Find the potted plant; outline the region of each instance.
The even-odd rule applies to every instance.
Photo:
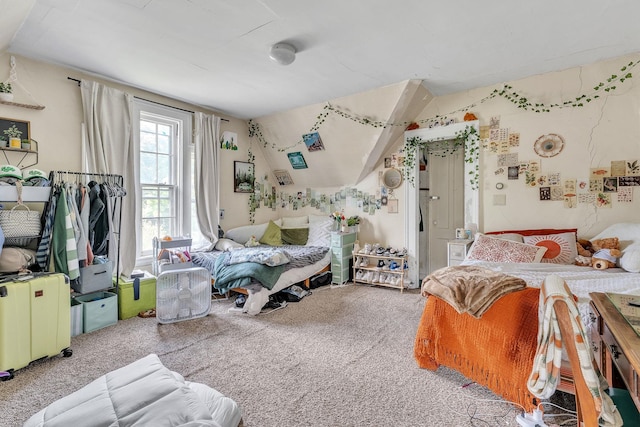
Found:
[[[20,136],[22,135],[22,131],[21,131],[17,128],[15,124],[12,125],[12,126],[2,132],[8,137],[9,137],[9,147],[12,148],[21,148],[21,140]]]
[[[24,150],[30,150],[31,148],[31,140],[29,139],[22,139],[21,142],[21,148]]]
[[[7,147],[8,144],[7,137],[0,135],[0,148],[4,148]]]
[[[0,82],[0,100],[2,101],[9,102],[13,101],[14,96],[12,92],[12,87],[10,83],[8,83]]]

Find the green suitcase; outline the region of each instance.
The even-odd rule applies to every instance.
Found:
[[[13,371],[26,367],[33,361],[62,354],[66,357],[71,356],[70,341],[70,287],[67,278],[63,273],[19,276],[12,280],[0,283],[0,371],[9,372],[2,379],[13,377]]]

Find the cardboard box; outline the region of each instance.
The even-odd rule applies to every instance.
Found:
[[[76,297],[76,300],[82,303],[83,309],[83,331],[86,333],[94,331],[101,328],[116,324],[118,320],[117,297],[116,293],[106,292],[96,292],[89,294],[83,295]]]
[[[136,316],[142,311],[144,311],[155,308],[156,304],[156,277],[145,272],[145,277],[139,279],[139,288],[137,293],[135,279],[120,279],[117,286],[118,304],[118,318],[122,320]]]

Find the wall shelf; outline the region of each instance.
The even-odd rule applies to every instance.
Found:
[[[42,110],[46,107],[42,105],[26,104],[9,101],[0,101],[0,105],[1,104],[20,107],[30,109],[38,110]]]
[[[15,162],[15,166],[19,167],[20,169],[24,169],[33,166],[37,164],[39,160],[37,141],[32,139],[31,144],[32,148],[35,147],[35,149],[26,149],[7,147],[0,147],[0,150],[4,156],[5,159],[8,164],[14,164],[10,161],[8,153],[10,153],[12,159],[16,159],[20,156],[19,161]],[[23,164],[23,162],[27,157],[28,155],[30,159],[36,160],[29,164]]]

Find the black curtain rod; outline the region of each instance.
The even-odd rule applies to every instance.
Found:
[[[195,112],[190,110],[177,107],[162,103],[135,96],[134,97],[134,98],[148,102],[167,107],[172,108],[183,111],[188,112],[193,114]],[[68,79],[72,81],[77,82],[78,86],[80,86],[81,81],[78,79],[67,77]],[[221,117],[221,121],[229,122],[229,120]]]

